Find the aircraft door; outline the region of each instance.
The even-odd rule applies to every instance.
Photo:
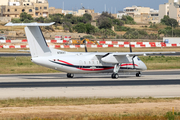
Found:
[[[83,63],[80,59],[79,64],[79,68],[83,68]]]

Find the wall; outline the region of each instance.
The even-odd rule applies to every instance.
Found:
[[[8,0],[0,0],[0,5],[8,5]]]
[[[159,23],[161,20],[164,16],[164,15],[168,15],[169,9],[169,4],[168,3],[164,4],[159,5]]]
[[[0,17],[0,22],[6,23],[11,21],[11,17]]]

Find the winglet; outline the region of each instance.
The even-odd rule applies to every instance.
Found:
[[[56,22],[46,23],[14,23],[10,22],[5,25],[6,26],[49,26],[54,24]]]

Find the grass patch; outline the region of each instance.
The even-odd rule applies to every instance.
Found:
[[[169,56],[141,56],[140,58],[146,65],[148,69],[148,70],[152,70],[165,69],[180,69],[180,57],[177,57],[173,56],[174,57]]]
[[[55,70],[43,67],[35,64],[31,62],[31,57],[0,57],[0,74],[12,74],[27,73],[53,73],[58,72],[60,71],[55,71]]]
[[[180,119],[180,115],[177,114],[173,115],[172,116],[172,112],[168,112],[164,115],[155,115],[147,114],[141,115],[125,114],[118,114],[116,113],[112,114],[98,113],[90,114],[74,115],[71,116],[59,114],[59,116],[57,112],[55,115],[45,115],[41,116],[35,115],[22,115],[17,117],[9,118],[7,119],[10,120],[20,120],[18,119],[25,120],[178,120]],[[1,117],[0,118],[4,119],[5,118]],[[34,117],[35,116],[37,117]]]
[[[28,99],[24,98],[8,99],[4,100],[0,100],[0,107],[24,107],[41,106],[60,106],[77,105],[88,105],[109,104],[125,104],[134,103],[132,104],[139,103],[143,103],[160,102],[172,102],[174,100],[180,100],[180,98],[154,98],[150,97],[148,98],[32,98]]]

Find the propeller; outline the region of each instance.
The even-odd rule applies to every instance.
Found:
[[[136,56],[135,54],[132,58],[133,65],[133,69],[135,69],[135,66],[134,59]],[[130,52],[131,54],[132,52],[132,48],[131,44],[129,44]]]
[[[85,46],[85,52],[88,52],[86,45]]]
[[[86,44],[88,43],[85,41],[85,52],[88,52]]]

